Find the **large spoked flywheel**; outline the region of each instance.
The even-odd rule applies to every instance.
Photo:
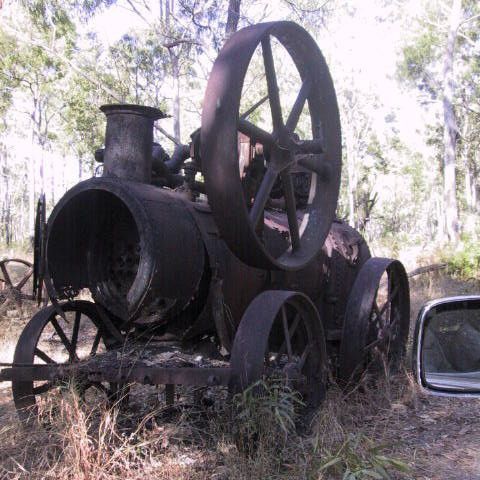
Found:
[[[397,370],[405,353],[409,330],[410,304],[408,278],[403,266],[399,261],[386,258],[371,258],[365,262],[356,279],[349,297],[346,309],[340,348],[339,370],[338,375],[340,380],[343,384],[352,386],[359,381],[363,373],[368,370],[374,373]]]
[[[239,31],[225,44],[214,64],[207,87],[203,108],[201,134],[201,156],[208,197],[217,224],[230,249],[244,262],[257,268],[294,270],[302,268],[318,253],[329,231],[336,207],[340,181],[341,159],[341,139],[339,115],[334,87],[325,61],[313,38],[301,27],[291,22],[273,22],[254,25]],[[237,146],[248,138],[252,157],[242,158],[242,149]],[[245,109],[245,97],[251,98],[250,107]],[[290,81],[296,75],[298,82]],[[289,61],[292,69],[286,69]]]

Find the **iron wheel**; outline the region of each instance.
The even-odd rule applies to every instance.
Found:
[[[78,300],[57,305],[64,312],[62,316],[58,313],[54,305],[47,306],[36,313],[25,327],[20,336],[14,354],[14,364],[67,364],[79,362],[118,345],[103,325],[94,303],[86,301]],[[28,381],[12,380],[12,387],[13,398],[18,415],[22,421],[30,421],[38,416],[38,403],[44,394],[62,386],[62,382],[40,381]],[[87,382],[81,381],[78,385],[80,395],[85,399],[88,391],[92,388],[111,399],[117,400],[120,393],[120,386],[115,383],[107,384],[96,382]]]
[[[410,316],[410,302],[408,280],[404,267],[399,261],[386,258],[370,258],[363,266],[356,279],[348,300],[342,333],[338,376],[343,385],[352,386],[358,383],[364,373],[368,371],[378,374],[379,371],[388,372],[398,369],[405,353],[409,330]]]
[[[307,265],[318,253],[329,231],[336,207],[340,183],[341,155],[340,121],[334,86],[325,61],[313,38],[302,28],[292,22],[273,22],[249,26],[234,34],[225,45],[216,60],[209,78],[203,108],[201,134],[201,159],[208,197],[216,223],[229,248],[243,261],[254,268],[296,270]],[[271,131],[261,128],[249,118],[251,108],[243,114],[239,112],[246,73],[256,48],[261,46],[271,115]],[[287,117],[283,117],[272,48],[272,38],[279,43],[297,69],[301,85]],[[238,143],[239,132],[249,138],[252,144],[260,144],[265,154],[265,160],[260,166],[260,178],[253,194],[246,194],[242,183]],[[286,214],[279,239],[278,231],[265,216],[274,186],[282,192]],[[306,189],[306,205],[302,206],[297,202],[293,178],[293,171],[300,171],[309,180]],[[312,138],[303,140],[296,131],[297,123],[307,105]]]

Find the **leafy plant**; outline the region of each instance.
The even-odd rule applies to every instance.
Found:
[[[466,240],[463,244],[462,248],[455,251],[445,251],[443,254],[443,260],[447,265],[448,272],[453,275],[464,280],[475,279],[479,279],[480,269],[480,243],[470,240]]]
[[[400,460],[388,456],[382,453],[386,446],[384,445],[376,445],[367,436],[360,434],[358,435],[350,434],[342,444],[336,453],[326,457],[320,466],[318,472],[333,475],[333,478],[341,478],[344,480],[357,480],[370,478],[377,479],[384,479],[388,480],[392,478],[388,472],[391,468],[404,473],[410,472],[409,466]]]
[[[262,379],[253,384],[242,392],[234,396],[233,400],[234,418],[234,435],[239,450],[251,455],[260,447],[280,446],[285,443],[289,435],[294,432],[296,420],[298,419],[298,411],[303,405],[298,393],[290,388],[283,379],[271,379],[267,381]]]

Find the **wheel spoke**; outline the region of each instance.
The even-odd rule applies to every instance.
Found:
[[[375,299],[373,303],[373,309],[375,313],[375,318],[378,323],[378,328],[386,326],[385,325],[384,321],[383,323],[382,313],[384,312],[381,312],[378,306],[376,299]]]
[[[268,93],[274,129],[274,131],[281,131],[283,127],[283,123],[280,100],[273,57],[270,40],[270,36],[268,36],[262,40],[262,50],[265,70],[266,76]]]
[[[298,365],[299,370],[301,371],[303,368],[307,358],[313,346],[310,342],[306,347],[302,354],[299,362]]]
[[[320,139],[315,139],[311,140],[302,140],[294,142],[294,148],[296,153],[316,154],[320,154],[324,153],[324,145],[323,147],[324,142]]]
[[[20,290],[27,282],[30,278],[33,273],[33,268],[30,268],[27,272],[23,278],[15,287],[16,288]]]
[[[33,387],[32,392],[35,395],[39,395],[47,392],[56,386],[55,385],[53,382],[48,382],[46,383],[41,385],[37,387]]]
[[[293,106],[288,118],[285,126],[287,131],[291,133],[294,131],[297,125],[305,104],[305,102],[310,92],[311,88],[311,82],[309,77],[303,81],[301,88]]]
[[[54,364],[58,363],[56,362],[48,355],[37,347],[36,347],[34,351],[35,355],[37,356],[45,362],[45,363],[50,364]]]
[[[73,351],[75,352],[77,347],[79,329],[80,325],[81,313],[78,309],[75,314],[74,324],[73,325],[72,338],[71,343]]]
[[[98,348],[99,343],[101,339],[101,335],[100,330],[98,330],[95,336],[93,344],[90,352],[90,356],[95,356]]]
[[[270,146],[275,144],[275,140],[272,134],[255,125],[247,120],[240,118],[238,124],[238,130],[252,139],[266,146]]]
[[[297,313],[289,329],[289,338],[293,338],[300,321],[300,315]],[[275,358],[275,363],[282,356],[285,351],[286,346],[286,342],[285,339],[280,347],[278,352]]]
[[[284,335],[286,344],[288,358],[290,362],[292,359],[292,351],[290,333],[288,326],[288,323],[286,314],[285,305],[283,305],[281,310]]]
[[[393,300],[397,295],[399,291],[398,287],[395,287],[391,293],[389,293],[388,298],[384,305],[383,305],[381,309],[378,309],[378,304],[377,306],[375,301],[375,306],[380,317],[384,314],[387,309],[391,304]]]
[[[295,159],[299,165],[311,171],[316,173],[322,177],[326,175],[326,173],[330,167],[326,160],[325,155],[319,154],[305,154]]]
[[[300,240],[299,229],[296,212],[296,203],[292,179],[289,169],[286,169],[281,172],[281,177],[283,185],[289,228],[292,247],[292,251],[297,251],[300,247]]]
[[[270,97],[267,95],[265,96],[257,102],[251,107],[243,113],[240,115],[240,119],[245,119],[250,115],[266,101]]]
[[[5,283],[6,283],[8,287],[13,287],[13,285],[9,275],[6,267],[5,262],[1,262],[3,263],[0,263],[0,268],[3,274]]]
[[[78,361],[78,358],[75,351],[72,346],[72,345],[66,336],[63,330],[58,323],[56,319],[57,318],[53,318],[52,317],[51,322],[56,332],[59,336],[68,352],[71,361]]]
[[[258,225],[273,186],[277,177],[277,172],[273,170],[270,166],[266,171],[263,179],[255,197],[254,202],[249,214],[250,220],[255,228]]]

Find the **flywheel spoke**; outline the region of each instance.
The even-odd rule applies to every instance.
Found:
[[[324,148],[324,142],[320,139],[315,139],[311,140],[302,140],[295,142],[295,153],[316,154],[320,154],[325,153]]]
[[[275,144],[275,140],[272,134],[255,125],[247,120],[243,119],[239,119],[238,124],[238,130],[242,133],[246,135],[253,140],[258,142],[266,146],[271,146]]]
[[[329,167],[328,163],[324,154],[300,154],[296,160],[299,165],[321,176],[325,176],[328,171]]]
[[[280,132],[283,127],[283,123],[281,107],[279,94],[272,51],[270,39],[270,36],[268,36],[262,40],[262,50],[267,83],[267,86],[274,129],[274,131]]]
[[[290,172],[286,169],[281,172],[281,177],[283,185],[287,215],[292,246],[292,250],[295,251],[300,248],[300,239],[298,222],[297,218],[296,203],[292,179]]]
[[[265,96],[253,105],[250,108],[240,115],[240,119],[245,119],[249,116],[267,100],[269,99],[269,96],[267,95]]]
[[[295,130],[302,112],[307,98],[310,92],[311,88],[311,80],[307,77],[303,82],[301,88],[293,106],[285,125],[287,131],[291,133]]]
[[[274,184],[276,180],[278,174],[273,168],[269,167],[266,171],[261,183],[260,187],[255,197],[254,202],[249,215],[251,221],[254,227],[256,227],[260,220]]]

